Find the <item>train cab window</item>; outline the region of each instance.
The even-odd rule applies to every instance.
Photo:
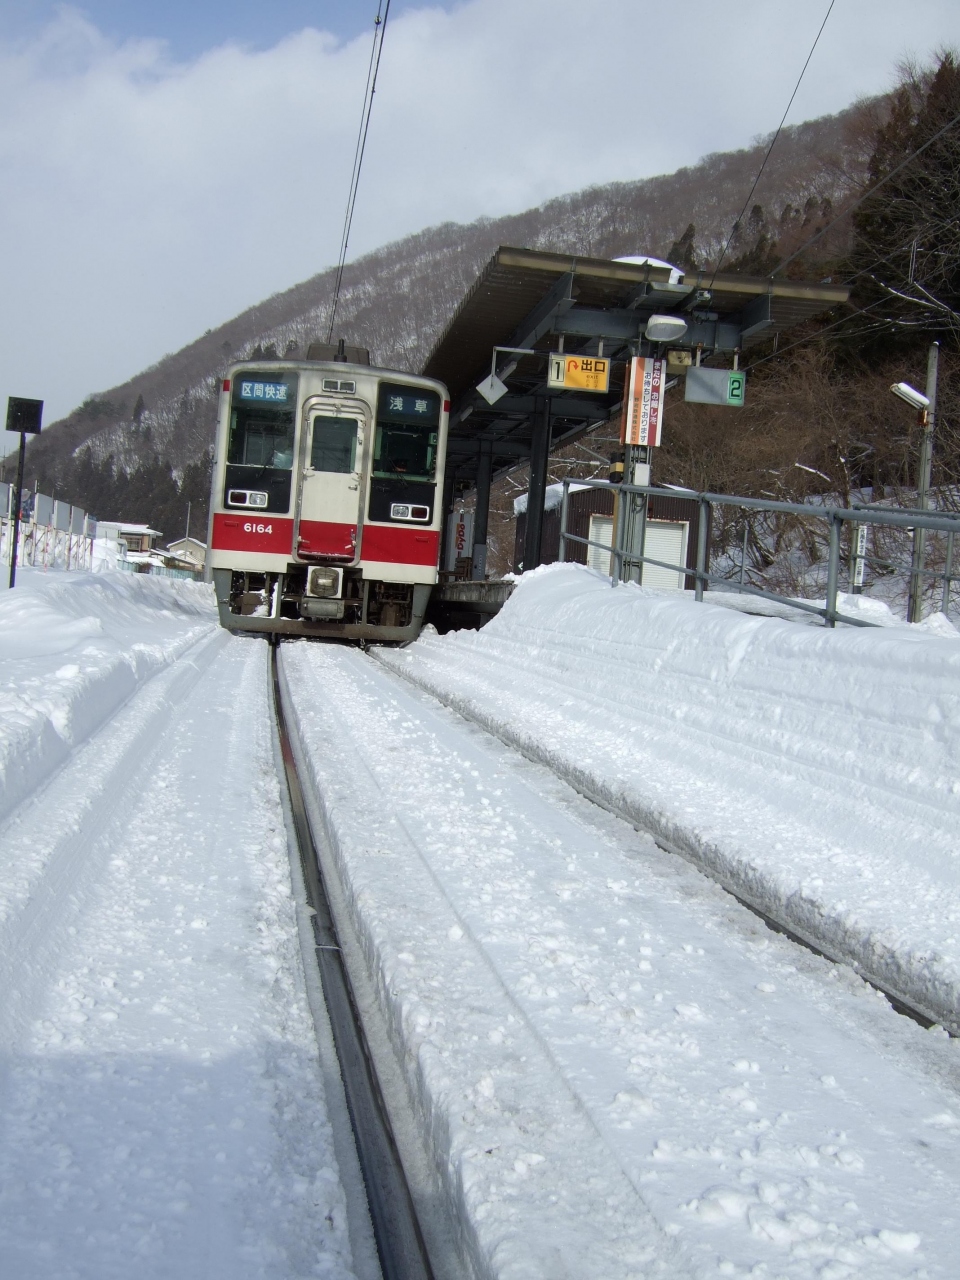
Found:
[[[377,478],[393,478],[400,477],[414,481],[432,481],[435,477],[438,432],[426,426],[379,424],[377,428],[373,475]]]
[[[233,411],[228,449],[228,463],[238,465],[285,470],[290,470],[293,464],[294,442],[294,430],[293,413],[272,416],[266,418],[255,410],[238,409]]]
[[[356,457],[358,434],[358,421],[353,418],[330,417],[318,415],[313,418],[310,465],[316,471],[339,473],[353,473],[356,469]]]
[[[296,375],[283,371],[258,372],[240,373],[233,382],[226,464],[224,503],[227,507],[249,504],[249,498],[242,502],[239,495],[251,492],[266,496],[266,502],[258,501],[258,508],[266,512],[284,512],[289,510],[296,439],[296,413],[298,382]]]

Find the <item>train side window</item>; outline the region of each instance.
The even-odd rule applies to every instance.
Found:
[[[331,473],[353,473],[356,469],[356,457],[358,434],[358,421],[354,419],[318,415],[313,418],[310,464],[314,470]]]

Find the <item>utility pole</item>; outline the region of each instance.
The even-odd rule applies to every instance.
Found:
[[[922,510],[928,510],[932,470],[933,438],[935,429],[939,352],[939,343],[935,341],[929,347],[925,393],[930,405],[919,414],[922,428],[921,446],[918,470],[918,495],[917,506]],[[924,584],[922,571],[925,557],[926,529],[915,528],[913,536],[912,567],[908,616],[910,622],[917,623],[922,620],[923,589]]]
[[[185,538],[188,542],[190,535],[190,525],[191,503],[188,499],[187,507],[186,526]]]

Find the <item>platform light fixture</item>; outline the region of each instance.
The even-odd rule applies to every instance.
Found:
[[[645,328],[645,337],[652,342],[675,342],[682,338],[688,327],[688,323],[679,316],[667,314],[653,314],[648,319]]]

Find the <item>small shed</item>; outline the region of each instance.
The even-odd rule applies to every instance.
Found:
[[[700,506],[696,499],[681,496],[655,494],[648,497],[645,554],[669,564],[684,564],[692,573],[684,575],[650,564],[643,566],[642,585],[669,589],[694,589],[700,513]],[[581,487],[572,482],[568,501],[567,530],[570,534],[607,546],[612,546],[616,489]],[[541,545],[541,564],[559,561],[562,485],[552,485],[547,491]],[[611,556],[598,547],[588,547],[582,543],[568,542],[564,558],[569,562],[587,564],[605,574],[611,573]],[[521,571],[526,531],[525,494],[514,501],[517,517],[514,566]]]

